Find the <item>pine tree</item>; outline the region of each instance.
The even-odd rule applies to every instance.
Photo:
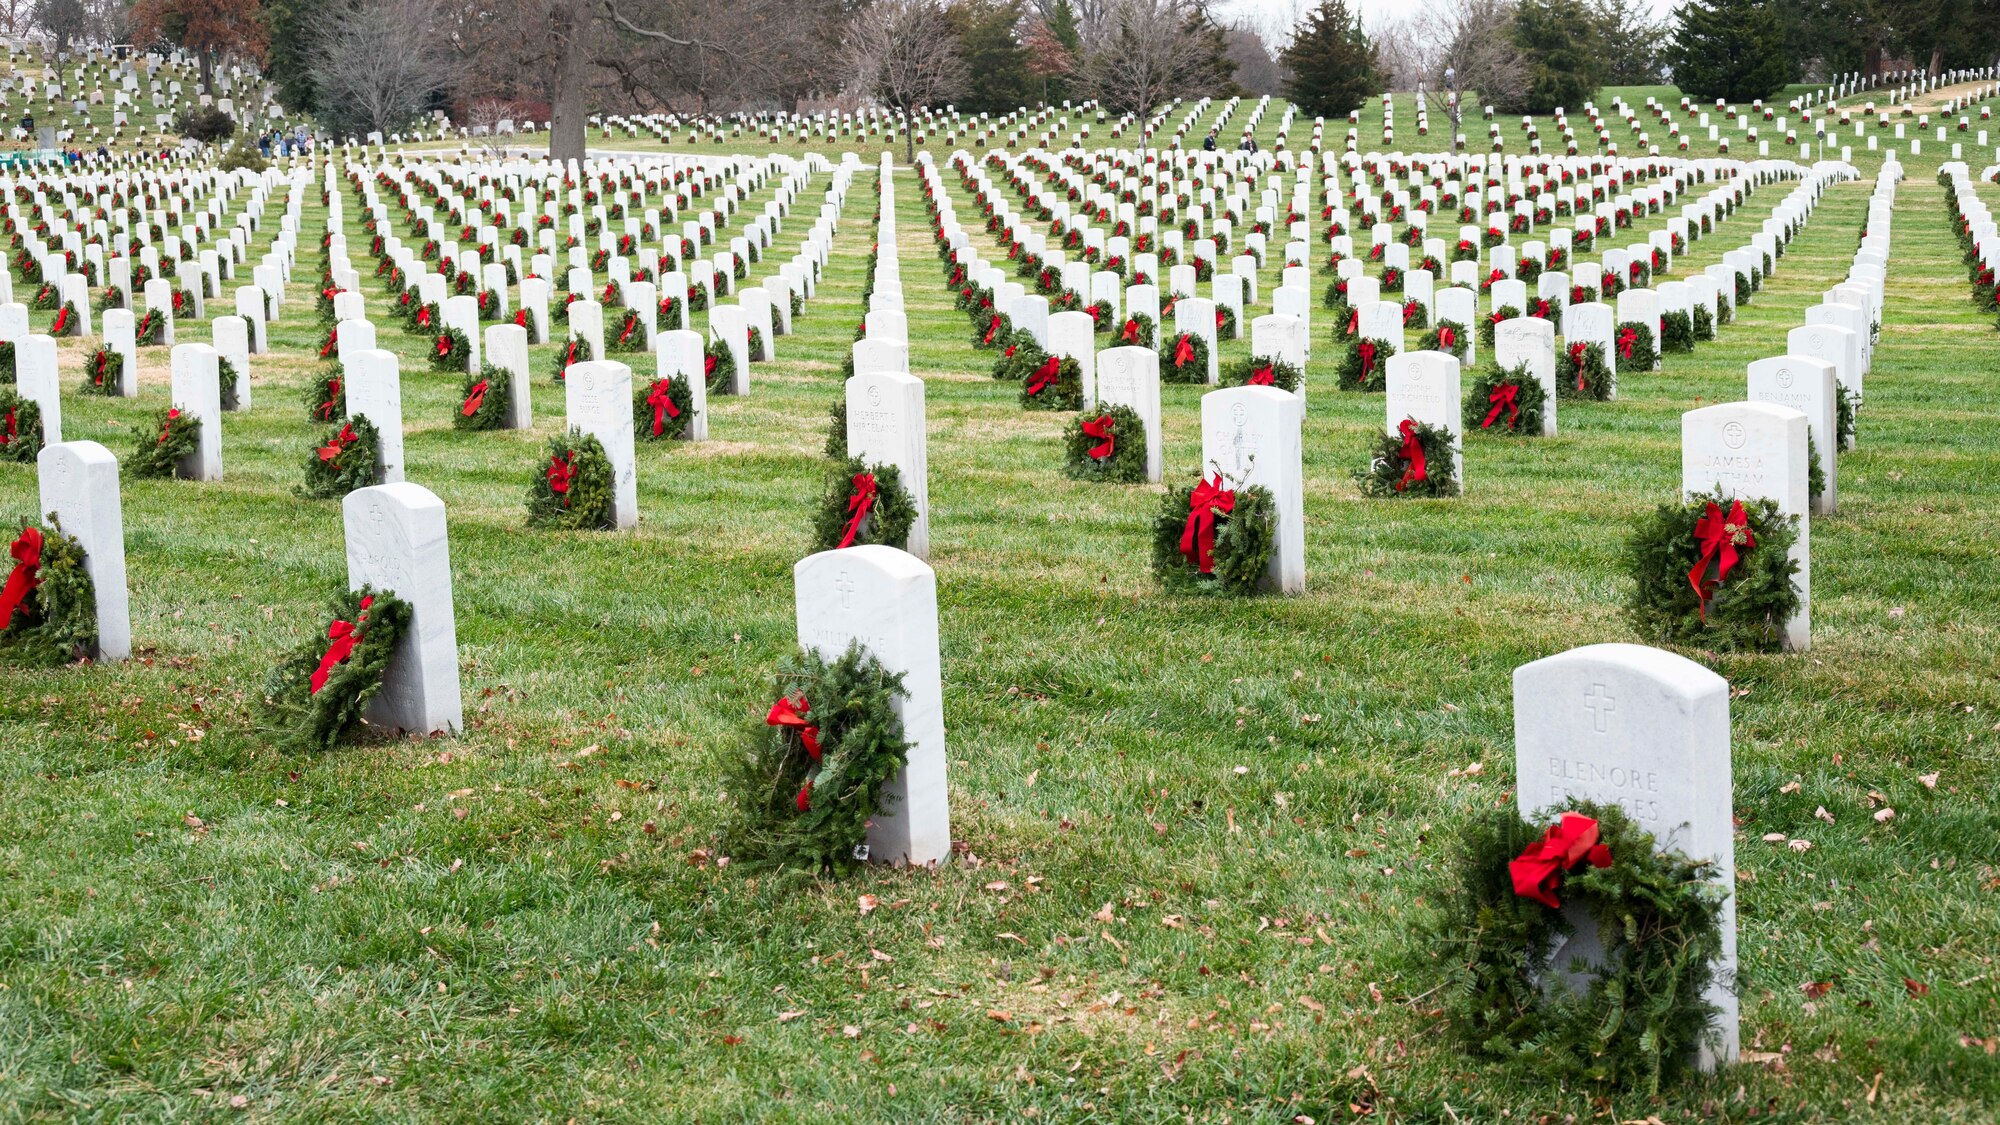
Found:
[[[1029,82],[1029,55],[1015,35],[1015,28],[1023,12],[1019,0],[965,0],[948,8],[948,17],[958,38],[958,51],[966,66],[967,78],[966,89],[954,104],[966,112],[1008,113],[1036,100],[1041,82]]]
[[[1577,0],[1522,0],[1516,15],[1513,32],[1514,43],[1521,51],[1529,70],[1525,112],[1544,115],[1559,107],[1576,107],[1593,97],[1602,80],[1606,61],[1597,43],[1589,11]]]
[[[1378,49],[1366,39],[1356,13],[1351,12],[1345,0],[1324,0],[1298,28],[1280,60],[1292,72],[1284,93],[1305,113],[1316,117],[1339,118],[1358,108],[1384,85],[1378,71]]]
[[[1702,98],[1723,98],[1735,103],[1772,96],[1783,88],[1792,73],[1792,61],[1786,53],[1784,28],[1773,3],[1768,0],[1690,0],[1676,12],[1677,25],[1668,55],[1674,69],[1674,80],[1684,94]]]

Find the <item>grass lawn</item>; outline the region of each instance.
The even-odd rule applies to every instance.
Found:
[[[1623,616],[1627,532],[1679,485],[1679,413],[1744,395],[1744,374],[1848,268],[1872,178],[1833,188],[1757,298],[1713,342],[1621,383],[1617,402],[1560,405],[1562,435],[1546,442],[1469,438],[1461,501],[1367,501],[1350,480],[1383,416],[1380,397],[1334,391],[1329,317],[1316,322],[1305,445],[1308,593],[1240,602],[1161,596],[1146,566],[1159,489],[1076,484],[1060,474],[1062,416],[1022,412],[941,284],[914,175],[898,172],[899,232],[914,371],[925,378],[956,862],[936,873],[749,877],[712,854],[727,811],[714,762],[769,705],[768,671],[794,637],[790,566],[804,553],[840,363],[859,318],[872,177],[857,177],[820,291],[743,398],[711,398],[711,443],[639,449],[640,527],[630,534],[524,533],[524,494],[562,405],[534,349],[535,430],[464,435],[451,429],[460,378],[431,372],[375,282],[363,281],[383,345],[402,354],[407,472],[448,504],[467,732],[460,740],[376,742],[317,756],[280,753],[257,728],[264,672],[318,628],[345,572],[338,505],[292,496],[314,438],[298,390],[318,370],[309,249],[255,372],[255,409],[226,419],[224,483],[123,481],[137,658],[126,665],[0,675],[0,1117],[510,1120],[1201,1120],[1989,1122],[2000,1099],[2000,813],[2000,603],[2000,332],[1973,308],[1927,145],[1898,195],[1887,301],[1857,449],[1841,459],[1841,515],[1814,522],[1814,649],[1800,656],[1701,658],[1732,681],[1744,1049],[1758,1059],[1649,1098],[1561,1089],[1463,1056],[1435,1017],[1436,964],[1415,939],[1457,830],[1473,812],[1512,802],[1511,669],[1578,644],[1635,639]],[[65,396],[65,433],[126,453],[166,400],[166,349],[145,349],[138,400]],[[1772,183],[1677,265],[1682,278],[1745,241],[1790,187]],[[1165,388],[1169,479],[1198,468],[1198,387]],[[33,470],[0,464],[0,516],[33,514]],[[820,175],[753,278],[789,257],[817,209]],[[64,342],[65,384],[78,384],[90,341]],[[350,250],[368,266],[351,192]],[[301,245],[324,225],[314,196]]]

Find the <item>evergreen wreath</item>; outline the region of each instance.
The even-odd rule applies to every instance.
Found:
[[[48,667],[96,656],[98,631],[94,590],[81,543],[62,532],[59,521],[51,514],[45,527],[27,524],[10,548],[11,570],[0,584],[0,659],[19,665]]]
[[[1437,324],[1426,331],[1419,338],[1418,350],[1442,351],[1451,354],[1463,362],[1468,355],[1470,344],[1467,327],[1460,322],[1449,320],[1439,320]]]
[[[70,302],[63,302],[51,326],[49,334],[57,338],[80,335],[82,324],[74,304]]]
[[[1657,851],[1657,841],[1616,806],[1577,801],[1564,812],[1561,828],[1531,824],[1510,808],[1481,813],[1465,826],[1418,955],[1427,966],[1443,965],[1446,1023],[1469,1051],[1523,1067],[1544,1082],[1585,1083],[1657,1094],[1662,1084],[1691,1065],[1717,1011],[1705,997],[1721,952],[1721,894],[1712,881],[1712,865]],[[1560,910],[1550,902],[1577,902],[1596,925],[1605,951],[1604,965],[1584,990],[1544,990],[1543,981],[1562,964],[1557,941],[1571,931]],[[1516,864],[1526,878],[1568,859],[1567,869],[1529,895],[1516,890]]]
[[[573,428],[549,439],[545,454],[530,485],[527,501],[529,527],[551,527],[563,530],[612,530],[615,526],[613,469],[600,441]]]
[[[15,345],[14,341],[0,341],[0,384],[10,384],[16,382]]]
[[[23,397],[10,387],[0,387],[0,460],[21,463],[33,463],[44,445],[40,407],[34,400]]]
[[[616,326],[616,330],[607,343],[607,351],[618,353],[633,353],[646,351],[648,347],[646,329],[640,314],[637,310],[626,308]]]
[[[1749,275],[1739,271],[1735,273],[1735,296],[1734,305],[1741,306],[1750,302],[1753,286]]]
[[[566,343],[552,355],[552,372],[554,381],[559,383],[565,380],[568,367],[576,363],[586,361],[589,356],[588,346],[581,336],[572,334]]]
[[[516,309],[512,321],[516,326],[523,328],[527,336],[527,342],[532,345],[545,343],[544,335],[537,319],[526,306]]]
[[[455,327],[444,327],[439,330],[429,351],[429,359],[432,369],[441,372],[450,371],[467,372],[470,368],[472,352],[471,342],[463,331]]]
[[[846,407],[844,394],[835,397],[829,412],[828,432],[823,447],[824,456],[831,460],[843,462],[847,461],[846,442]]]
[[[1046,360],[1047,356],[1033,336],[1025,330],[1016,330],[1006,341],[995,360],[991,376],[998,381],[1020,381],[1025,379]]]
[[[706,390],[709,395],[735,395],[735,363],[732,351],[726,344],[718,340],[709,340],[704,349],[704,370],[706,382]]]
[[[761,362],[766,361],[770,358],[761,326],[752,324],[748,329],[747,354],[750,362]]]
[[[173,406],[158,414],[153,429],[140,431],[129,467],[134,476],[162,478],[174,476],[180,461],[198,450],[200,442],[201,420]]]
[[[303,482],[294,488],[297,495],[306,499],[337,499],[356,489],[378,484],[381,473],[380,435],[377,428],[364,416],[352,416],[336,426],[320,441],[316,442],[303,461]]]
[[[1276,503],[1270,492],[1261,486],[1224,489],[1225,480],[1218,469],[1212,478],[1197,478],[1196,484],[1168,490],[1155,520],[1152,565],[1157,580],[1168,590],[1247,595],[1254,593],[1276,548]]]
[[[1648,371],[1656,369],[1658,353],[1652,328],[1644,322],[1629,321],[1618,323],[1615,340],[1618,362],[1622,367],[1630,362],[1637,370]]]
[[[1464,405],[1463,418],[1464,432],[1469,434],[1486,433],[1508,436],[1541,437],[1548,394],[1540,381],[1530,372],[1525,362],[1506,370],[1488,366],[1472,383]]]
[[[641,385],[635,390],[633,400],[634,432],[639,441],[676,440],[685,438],[696,414],[691,387],[687,379],[662,376]]]
[[[334,597],[329,628],[300,645],[268,674],[264,691],[268,720],[281,743],[294,750],[330,750],[361,727],[363,710],[379,688],[397,646],[411,626],[412,608],[392,592],[365,587]]]
[[[977,310],[971,315],[972,325],[971,340],[975,347],[985,349],[1001,347],[1004,340],[1012,336],[1014,329],[1010,318],[1004,313],[986,313],[982,310]]]
[[[313,377],[305,384],[303,398],[308,408],[309,420],[315,422],[328,422],[346,414],[344,384],[341,374],[337,371]]]
[[[238,374],[233,363],[225,356],[217,356],[219,404],[223,411],[236,411],[239,407],[240,397],[238,383]]]
[[[1066,429],[1064,473],[1074,479],[1123,484],[1142,483],[1147,479],[1148,445],[1143,421],[1130,407],[1112,404],[1081,415]]]
[[[1336,343],[1351,341],[1359,335],[1359,318],[1358,309],[1343,303],[1334,312],[1332,338]]]
[[[134,330],[135,346],[155,346],[163,343],[167,320],[156,310],[148,309],[139,317]]]
[[[478,373],[468,373],[461,390],[461,402],[452,417],[454,427],[461,430],[476,431],[503,429],[509,413],[514,390],[512,371],[489,363],[483,363]]]
[[[822,497],[814,517],[812,548],[814,552],[866,544],[884,544],[903,549],[918,513],[914,499],[901,482],[899,469],[892,465],[871,465],[851,456],[828,472]]]
[[[58,309],[61,304],[60,296],[57,286],[52,283],[43,283],[37,289],[35,293],[28,302],[30,309],[37,311],[50,311]]]
[[[1281,390],[1296,393],[1304,383],[1304,372],[1296,365],[1282,359],[1260,355],[1253,355],[1237,361],[1223,368],[1220,374],[1220,384],[1225,387],[1248,386],[1273,386]]]
[[[1558,399],[1608,400],[1614,388],[1613,372],[1606,361],[1603,344],[1581,341],[1566,341],[1567,346],[1558,359],[1561,366],[1557,381]]]
[[[320,360],[330,362],[337,362],[340,358],[338,354],[338,326],[328,329],[322,337],[318,349],[317,355]]]
[[[755,867],[791,866],[819,872],[865,861],[867,827],[882,810],[885,787],[905,765],[910,748],[895,700],[904,693],[903,675],[890,673],[856,640],[832,662],[806,647],[778,663],[773,693],[777,698],[762,721],[746,732],[743,745],[723,762],[722,772],[736,808],[724,840],[732,858]]]
[[[1227,305],[1218,305],[1216,309],[1217,333],[1218,340],[1234,340],[1240,338],[1237,314],[1234,308]]]
[[[1456,497],[1461,491],[1456,475],[1451,431],[1405,418],[1398,426],[1398,434],[1380,434],[1375,438],[1368,469],[1354,472],[1354,478],[1363,495],[1374,497]]]
[[[1674,353],[1693,353],[1696,335],[1692,317],[1688,312],[1678,311],[1662,312],[1660,347],[1663,352]]]
[[[1705,305],[1697,303],[1693,308],[1692,321],[1694,338],[1699,341],[1713,340],[1716,336],[1715,325],[1715,317]]]
[[[1163,382],[1171,384],[1206,384],[1208,380],[1209,349],[1206,340],[1197,333],[1179,333],[1162,355],[1165,363],[1162,373]]]
[[[101,346],[88,356],[85,363],[85,376],[80,388],[82,393],[109,396],[117,394],[120,388],[123,366],[123,353]]]
[[[1799,568],[1788,554],[1798,535],[1798,518],[1781,514],[1775,502],[1767,499],[1744,502],[1725,498],[1717,491],[1663,504],[1640,524],[1628,544],[1635,587],[1627,611],[1638,633],[1656,642],[1692,645],[1715,651],[1777,651],[1782,645],[1785,623],[1797,612],[1801,598],[1792,578]]]
[[[1156,346],[1157,336],[1157,326],[1154,317],[1143,313],[1134,313],[1124,319],[1119,325],[1114,342],[1114,346],[1134,346],[1152,348]]]
[[[1396,346],[1385,338],[1356,339],[1348,348],[1337,370],[1338,385],[1341,390],[1364,391],[1379,391],[1384,389],[1387,360],[1397,353]]]
[[[1857,396],[1849,387],[1836,384],[1836,431],[1838,443],[1836,453],[1852,449],[1855,443]]]
[[[1480,320],[1478,329],[1480,346],[1489,348],[1493,347],[1497,324],[1505,320],[1519,318],[1522,314],[1520,309],[1511,305],[1497,307],[1486,317]]]
[[[1423,302],[1415,298],[1411,298],[1402,303],[1402,316],[1405,329],[1421,331],[1428,328],[1430,324],[1430,314]]]
[[[1019,401],[1024,409],[1056,411],[1082,410],[1083,394],[1081,365],[1074,357],[1049,355],[1023,378]]]

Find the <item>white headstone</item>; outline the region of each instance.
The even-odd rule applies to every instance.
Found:
[[[462,727],[462,707],[445,505],[426,488],[405,481],[360,488],[343,497],[342,508],[350,591],[370,586],[393,593],[411,607],[412,618],[384,673],[381,687],[363,713],[368,722],[392,732],[417,734],[458,733]]]
[[[1504,321],[1494,326],[1495,362],[1503,371],[1524,364],[1544,389],[1542,432],[1544,436],[1554,436],[1557,430],[1557,398],[1554,326],[1550,321],[1533,317],[1520,317]]]
[[[118,460],[103,445],[89,440],[46,444],[38,456],[39,511],[58,520],[64,533],[76,539],[85,553],[85,570],[91,580],[96,611],[97,649],[92,658],[101,661],[127,660],[132,649]]]
[[[1270,386],[1245,386],[1212,391],[1201,397],[1203,476],[1220,471],[1227,489],[1262,486],[1271,492],[1276,510],[1276,544],[1261,587],[1290,595],[1304,591],[1305,579],[1302,454],[1303,402],[1298,397]]]
[[[1156,483],[1161,480],[1163,460],[1160,394],[1159,358],[1155,349],[1130,346],[1109,348],[1098,355],[1096,364],[1098,407],[1124,406],[1132,410],[1142,421],[1147,449],[1147,480]]]
[[[1460,363],[1454,355],[1440,351],[1411,351],[1391,356],[1386,363],[1385,382],[1385,433],[1399,437],[1401,424],[1406,418],[1450,434],[1454,477],[1464,490],[1462,455],[1462,400]]]
[[[15,341],[15,371],[16,391],[21,398],[34,402],[39,410],[44,445],[62,442],[62,400],[57,345],[54,337],[34,333]]]
[[[484,353],[486,365],[506,371],[511,376],[508,411],[501,422],[502,429],[532,429],[528,332],[527,328],[511,323],[487,325],[484,331]]]
[[[397,354],[380,348],[358,351],[343,363],[347,377],[344,391],[348,417],[366,417],[378,431],[380,442],[379,483],[395,483],[405,479],[399,361]]]
[[[1795,652],[1808,649],[1810,636],[1810,522],[1807,448],[1808,418],[1800,411],[1766,402],[1734,402],[1684,412],[1682,439],[1682,486],[1684,494],[1719,491],[1727,499],[1772,499],[1782,514],[1799,517],[1799,531],[1790,555],[1800,567],[1794,580],[1801,597],[1798,613],[1785,626],[1785,644]]]
[[[1805,414],[1824,478],[1824,489],[1812,504],[1814,515],[1832,515],[1837,509],[1837,379],[1834,365],[1818,358],[1789,354],[1756,361],[1748,365],[1748,401],[1773,403]]]
[[[603,446],[614,475],[613,504],[614,526],[622,531],[636,525],[638,517],[632,400],[632,371],[622,362],[597,360],[570,365],[564,380],[568,427],[588,436],[595,436]]]
[[[176,473],[184,479],[208,481],[222,479],[221,435],[222,421],[219,381],[219,352],[207,343],[187,343],[174,346],[170,358],[171,403],[186,417],[197,419],[200,425],[197,448],[182,459]]]
[[[857,360],[857,373],[845,382],[847,448],[849,456],[870,463],[897,467],[903,486],[917,506],[917,516],[908,533],[907,552],[921,559],[928,555],[928,509],[925,393],[922,379],[902,372],[865,370]]]
[[[670,328],[656,335],[657,377],[684,381],[689,390],[691,408],[695,412],[685,432],[688,441],[706,441],[708,436],[708,411],[706,397],[705,354],[701,334],[684,329]]]

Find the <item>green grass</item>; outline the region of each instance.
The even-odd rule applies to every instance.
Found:
[[[1228,603],[1160,596],[1146,572],[1155,489],[1086,485],[1060,475],[1062,417],[1025,413],[970,344],[937,274],[914,178],[899,173],[899,228],[914,370],[925,376],[956,862],[934,875],[870,871],[844,881],[746,875],[707,856],[726,815],[713,761],[768,704],[766,673],[793,638],[790,571],[808,537],[827,407],[856,321],[872,200],[858,178],[821,292],[742,399],[711,399],[711,444],[640,449],[640,527],[630,535],[524,533],[523,496],[561,404],[536,348],[534,432],[455,433],[458,378],[430,373],[367,281],[383,345],[402,353],[408,474],[447,502],[468,732],[454,741],[371,743],[316,757],[278,753],[252,729],[263,673],[315,628],[345,574],[337,505],[291,496],[312,438],[296,389],[315,370],[309,251],[273,333],[280,355],[254,358],[256,409],[226,419],[224,483],[123,482],[137,658],[125,666],[0,673],[0,1099],[10,1119],[217,1117],[272,1119],[1091,1120],[1501,1120],[1991,1121],[2000,1090],[2000,970],[2000,839],[1994,542],[2000,535],[2000,334],[1974,311],[1927,152],[1899,193],[1887,306],[1857,450],[1842,459],[1841,515],[1815,524],[1813,651],[1708,661],[1732,681],[1745,1049],[1774,1060],[1679,1084],[1657,1103],[1555,1088],[1460,1056],[1432,1017],[1435,965],[1414,940],[1456,829],[1471,812],[1512,802],[1510,670],[1580,643],[1625,640],[1623,542],[1641,514],[1677,489],[1680,412],[1743,395],[1743,374],[1847,268],[1869,186],[1834,187],[1765,289],[1712,344],[1622,382],[1617,403],[1562,404],[1558,439],[1468,442],[1462,501],[1365,501],[1349,480],[1381,422],[1382,400],[1330,389],[1337,350],[1318,323],[1305,447],[1308,593]],[[65,399],[66,433],[123,451],[166,398],[164,349],[144,350],[139,400]],[[1165,389],[1166,465],[1177,480],[1197,467],[1199,388]],[[1694,249],[1679,277],[1741,243],[1788,190],[1776,183]],[[31,514],[33,472],[0,465],[0,514]],[[819,177],[758,273],[775,269],[808,228]],[[1804,853],[1761,842],[1766,832],[1812,841]],[[71,384],[89,342],[62,349]]]

